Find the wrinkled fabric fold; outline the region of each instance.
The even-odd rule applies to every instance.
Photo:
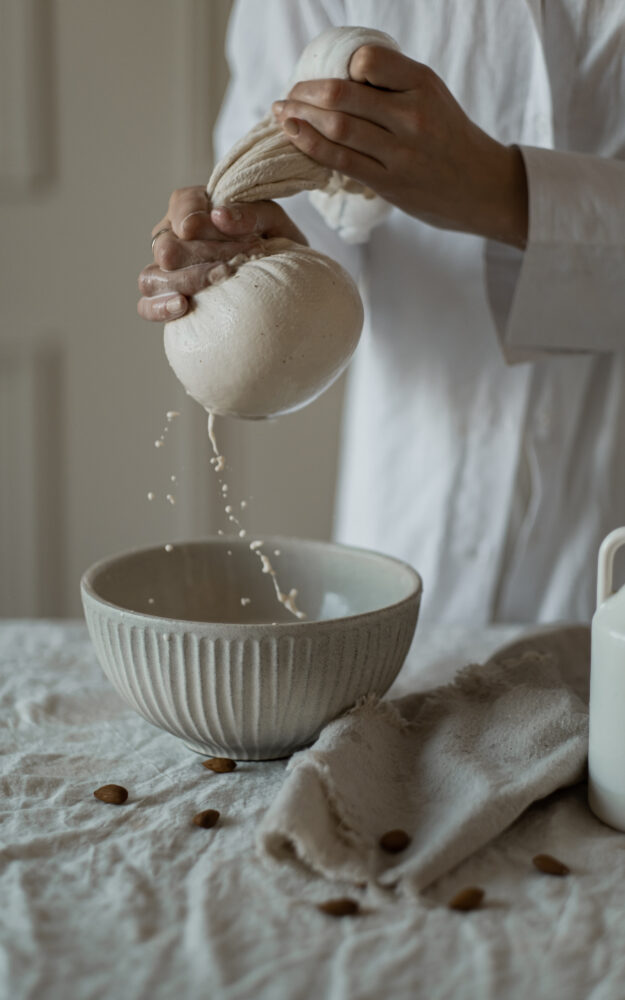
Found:
[[[403,878],[421,890],[503,832],[534,802],[583,778],[587,751],[589,644],[587,628],[573,627],[551,631],[503,649],[483,665],[472,665],[459,672],[453,684],[388,703],[370,698],[326,727],[313,747],[294,756],[289,766],[289,776],[259,829],[258,846],[262,854],[281,862],[295,856],[313,870],[329,878],[351,881],[377,881],[385,886]],[[402,854],[390,856],[379,849],[379,837],[389,829],[405,829],[412,842]]]
[[[237,202],[252,202],[285,197],[307,190],[326,187],[333,172],[299,151],[286,136],[272,115],[268,115],[240,139],[215,167],[207,185],[207,190],[214,206]]]
[[[207,192],[214,207],[237,202],[253,202],[283,198],[305,191],[317,192],[313,203],[331,229],[335,229],[349,242],[362,242],[367,239],[372,228],[385,219],[391,207],[363,184],[317,162],[297,148],[287,137],[271,112],[245,134],[216,165],[207,184]],[[375,44],[398,49],[396,42],[386,34],[372,29],[353,27],[342,27],[328,30],[312,41],[303,52],[293,73],[291,84],[308,79],[335,78],[348,79],[351,54],[362,45]]]

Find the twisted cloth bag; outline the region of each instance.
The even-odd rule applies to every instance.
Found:
[[[239,254],[214,272],[213,284],[195,296],[189,313],[165,326],[165,349],[169,362],[190,395],[211,412],[249,418],[273,416],[299,408],[323,392],[345,368],[357,344],[363,320],[363,307],[354,281],[338,263],[323,254],[287,239],[260,239],[252,252]],[[314,192],[325,219],[348,240],[362,240],[386,215],[390,206],[362,185],[313,161],[290,142],[270,112],[216,165],[206,189],[213,207],[285,197],[303,191]],[[315,78],[348,78],[350,57],[359,46],[372,43],[398,48],[388,35],[369,29],[348,27],[325,31],[304,50],[291,81]]]

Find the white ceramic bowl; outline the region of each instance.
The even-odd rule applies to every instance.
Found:
[[[262,572],[260,562],[245,540],[211,538],[201,541],[131,551],[96,563],[82,576],[81,593],[88,628],[104,672],[125,701],[150,722],[183,739],[188,747],[205,755],[223,755],[240,759],[280,758],[313,741],[323,726],[368,693],[384,694],[400,670],[414,634],[422,589],[420,577],[410,566],[386,555],[324,542],[265,537],[263,551],[271,558],[283,591],[298,589],[298,604],[309,617],[298,621],[277,602],[271,577]]]

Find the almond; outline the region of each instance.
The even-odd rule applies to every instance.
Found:
[[[400,829],[394,829],[385,833],[380,837],[379,846],[388,853],[398,853],[406,849],[411,842],[411,837],[404,831]]]
[[[317,908],[324,913],[337,917],[350,916],[359,914],[360,910],[359,904],[354,900],[346,898],[341,898],[331,899],[323,903],[319,904]]]
[[[531,861],[537,869],[544,873],[561,877],[570,874],[570,869],[565,864],[549,854],[538,854]]]
[[[452,898],[448,904],[449,909],[467,912],[475,909],[480,906],[485,894],[483,889],[476,887],[466,887],[460,891]]]
[[[207,809],[196,814],[193,818],[193,822],[195,825],[206,829],[214,827],[218,821],[220,816],[220,812],[213,809]]]
[[[107,784],[94,791],[94,796],[101,801],[111,804],[119,805],[124,803],[128,797],[128,791],[122,786],[115,784]]]
[[[209,770],[218,773],[225,773],[233,771],[237,766],[236,762],[230,758],[215,757],[202,762],[202,766]]]

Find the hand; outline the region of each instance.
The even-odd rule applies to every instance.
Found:
[[[527,237],[527,191],[525,171],[520,150],[496,142],[469,119],[440,78],[428,67],[388,48],[366,45],[355,51],[350,63],[350,80],[317,80],[298,83],[285,100],[273,104],[275,116],[295,146],[320,163],[356,179],[410,215],[441,228],[469,232],[523,247]]]
[[[227,261],[239,253],[257,252],[262,249],[262,239],[279,236],[304,244],[307,240],[280,206],[271,201],[232,205],[211,210],[205,187],[197,186],[175,190],[171,196],[167,214],[152,230],[152,236],[156,237],[153,248],[155,262],[143,269],[139,276],[139,288],[142,294],[137,307],[140,316],[148,320],[164,322],[178,318],[188,312],[189,298],[216,281],[222,280],[229,272]]]

